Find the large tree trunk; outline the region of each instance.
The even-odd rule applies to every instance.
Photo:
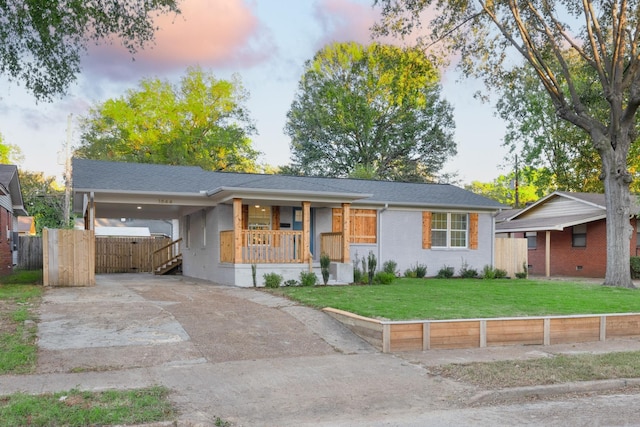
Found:
[[[611,145],[608,149],[600,151],[602,157],[603,171],[603,180],[605,192],[606,208],[606,227],[607,253],[606,272],[604,286],[614,286],[631,288],[635,287],[631,279],[630,268],[630,241],[632,234],[632,228],[630,220],[630,192],[629,188],[630,178],[626,168],[626,154],[621,153],[623,141],[619,141],[618,150],[611,149]]]

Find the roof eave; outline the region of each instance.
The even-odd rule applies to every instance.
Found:
[[[526,227],[527,226],[522,227],[500,228],[501,224],[509,223],[510,221],[500,223],[496,227],[495,233],[506,233],[523,232],[546,231],[561,231],[568,227],[587,223],[607,218],[606,217],[606,213],[602,215],[598,215],[593,217],[583,218],[579,220],[564,222],[556,224],[544,226]]]
[[[373,194],[359,193],[333,192],[317,191],[287,190],[235,187],[223,186],[205,192],[206,196],[220,203],[223,203],[234,198],[271,197],[286,200],[328,200],[351,201],[370,198]]]

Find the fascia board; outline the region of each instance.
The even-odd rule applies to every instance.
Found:
[[[561,231],[568,227],[587,223],[607,218],[605,213],[597,216],[585,218],[578,220],[555,224],[551,225],[533,226],[526,227],[528,226],[517,226],[509,228],[496,228],[496,234],[503,233],[523,232],[546,231]],[[501,223],[501,224],[510,223],[508,221]]]
[[[277,198],[278,200],[297,201],[303,200],[318,201],[339,201],[364,199],[372,197],[372,194],[316,191],[286,190],[280,190],[257,188],[219,187],[206,192],[207,196],[220,203],[228,201],[234,198]]]

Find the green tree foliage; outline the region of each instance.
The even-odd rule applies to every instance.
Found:
[[[41,172],[20,172],[19,176],[24,205],[29,215],[34,217],[36,232],[39,236],[44,228],[68,228],[71,224],[65,224],[64,201],[64,191],[52,176],[47,177]]]
[[[518,77],[508,82],[498,89],[501,93],[497,106],[498,113],[505,122],[508,129],[503,143],[513,153],[517,154],[523,163],[538,169],[533,184],[542,188],[547,187],[564,191],[593,192],[603,193],[604,187],[600,175],[602,165],[599,156],[586,132],[559,117],[551,100],[532,67],[526,64],[516,68],[515,73]],[[575,68],[573,72],[582,88],[582,97],[591,114],[605,120],[607,113],[607,103],[597,90],[597,78],[590,69],[582,67],[575,55],[567,54],[567,64]],[[637,172],[640,165],[638,145],[633,144],[628,159],[630,172]],[[632,190],[638,191],[640,183],[634,181],[631,185]]]
[[[80,62],[88,43],[111,42],[116,39],[133,54],[153,39],[155,28],[153,18],[160,13],[179,13],[176,0],[134,0],[98,1],[58,0],[54,1],[34,0],[0,1],[0,73],[14,80],[23,82],[28,90],[39,100],[49,100],[54,96],[64,94],[80,70]]]
[[[311,175],[345,177],[349,176],[366,177],[388,180],[423,181],[433,179],[449,157],[457,153],[453,135],[454,124],[451,106],[440,97],[439,74],[421,51],[377,44],[365,46],[354,43],[336,43],[327,46],[316,54],[313,60],[307,61],[295,98],[288,113],[285,131],[291,138],[292,162],[291,171]]]
[[[374,0],[382,9],[382,21],[374,27],[377,34],[407,35],[422,25],[423,11],[429,10],[429,16],[436,17],[429,22],[430,35],[418,41],[425,48],[437,45],[441,51],[459,54],[461,68],[464,73],[482,78],[489,88],[497,88],[518,78],[518,61],[514,61],[512,53],[525,60],[547,93],[558,117],[579,128],[587,134],[600,162],[599,174],[603,182],[607,213],[607,264],[604,285],[633,287],[629,266],[631,229],[629,222],[631,201],[630,186],[632,179],[628,164],[631,146],[637,139],[636,115],[640,104],[640,0],[598,2],[575,0],[553,2],[545,0],[511,1],[481,0],[470,2],[423,0]],[[605,103],[605,109],[592,109],[594,93]],[[591,85],[583,85],[585,75],[594,77]]]
[[[534,183],[538,182],[537,176],[541,173],[545,173],[546,171],[528,167],[518,172],[518,206],[516,206],[515,190],[515,171],[505,175],[501,175],[489,183],[485,183],[478,181],[473,181],[469,184],[464,186],[465,189],[497,201],[502,204],[514,207],[523,207],[528,203],[533,202],[546,195],[553,190],[547,187],[539,187]]]
[[[88,115],[81,120],[81,145],[74,155],[85,158],[133,162],[199,166],[207,170],[218,170],[252,172],[256,170],[257,151],[252,148],[249,136],[256,131],[244,105],[248,95],[238,80],[220,80],[198,68],[190,68],[177,87],[159,79],[142,80],[138,90],[131,90],[123,97],[109,100],[93,108]]]
[[[0,164],[14,164],[19,163],[23,161],[23,156],[21,150],[18,146],[4,142],[3,136],[0,132]]]

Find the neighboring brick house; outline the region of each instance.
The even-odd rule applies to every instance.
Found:
[[[528,241],[528,267],[530,275],[592,277],[600,278],[605,276],[606,266],[606,211],[604,194],[591,193],[577,193],[556,191],[523,209],[503,212],[496,219],[496,237],[526,237]],[[632,256],[640,253],[637,222],[638,203],[632,201],[632,217],[629,222],[634,229],[630,243]]]
[[[0,165],[0,275],[5,275],[13,272],[13,267],[17,262],[17,248],[18,216],[26,216],[27,213],[24,208],[17,167],[14,165]]]

